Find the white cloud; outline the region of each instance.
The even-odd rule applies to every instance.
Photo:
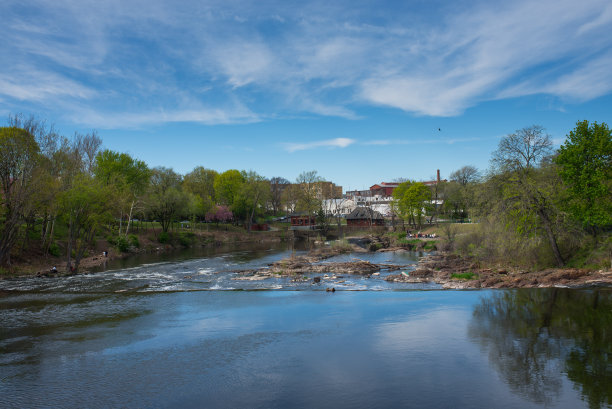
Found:
[[[88,111],[113,113],[127,123],[192,118],[201,123],[230,123],[248,118],[277,117],[310,114],[358,119],[357,107],[377,105],[395,108],[418,115],[454,116],[483,101],[542,93],[583,102],[612,92],[611,55],[612,39],[607,30],[612,22],[612,7],[607,0],[582,1],[556,0],[502,2],[444,6],[434,15],[407,4],[400,13],[396,4],[379,4],[375,19],[362,3],[308,1],[297,10],[282,1],[263,4],[218,1],[173,3],[168,0],[30,1],[32,14],[20,15],[22,1],[6,0],[0,7],[5,23],[0,28],[0,59],[11,62],[0,67],[0,95],[34,103],[57,97],[87,104]],[[250,113],[237,115],[231,107],[237,99]],[[177,93],[192,106],[177,102]],[[141,112],[171,112],[163,116]],[[26,67],[22,74],[15,66]],[[36,72],[36,77],[28,77],[28,72]]]
[[[73,106],[72,114],[70,118],[73,122],[103,129],[136,128],[140,128],[149,125],[157,125],[169,123],[186,122],[200,123],[207,125],[235,124],[240,123],[253,123],[262,120],[255,113],[243,108],[234,108],[214,109],[208,108],[177,110],[168,110],[152,109],[148,111],[140,112],[116,113],[118,112],[101,112],[97,110],[83,110]]]
[[[64,98],[69,97],[81,100],[90,99],[97,95],[97,92],[77,82],[49,72],[35,70],[31,71],[24,69],[19,71],[19,75],[12,75],[0,73],[0,94],[21,101],[27,101],[39,103],[56,103],[58,98]]]
[[[285,148],[288,152],[293,152],[324,147],[331,148],[345,148],[356,142],[355,140],[348,138],[336,138],[334,139],[304,143],[288,143],[284,144]]]

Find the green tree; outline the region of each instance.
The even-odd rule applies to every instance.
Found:
[[[246,221],[248,232],[250,230],[256,216],[263,213],[265,210],[264,206],[270,195],[270,183],[262,176],[253,171],[242,172],[244,182],[242,184],[237,194],[231,209],[234,215]]]
[[[188,212],[189,200],[189,195],[182,191],[181,186],[181,176],[171,169],[162,167],[156,167],[152,171],[147,199],[147,206],[149,214],[159,221],[162,227],[163,232],[167,232],[171,223],[178,215]]]
[[[67,271],[78,272],[80,262],[86,250],[92,243],[98,229],[111,219],[109,195],[109,187],[104,185],[86,173],[82,173],[75,178],[71,187],[60,195],[60,208],[61,214],[68,226],[67,255]],[[74,266],[72,266],[72,254],[74,250]]]
[[[9,265],[11,251],[16,242],[23,215],[27,213],[27,207],[32,204],[31,199],[34,193],[33,184],[33,176],[39,160],[39,147],[32,134],[23,129],[14,127],[1,127],[0,132],[0,181],[1,185],[0,198],[0,265]]]
[[[122,223],[124,216],[127,218],[124,235],[127,236],[135,208],[138,204],[147,188],[151,174],[150,170],[144,162],[133,158],[130,155],[109,150],[105,150],[97,154],[94,169],[94,173],[97,179],[107,186],[113,186],[116,192],[115,196],[117,207],[119,211],[119,234],[122,234]]]
[[[589,233],[595,236],[601,228],[612,225],[612,132],[605,123],[599,124],[595,122],[591,124],[586,120],[577,122],[576,127],[569,133],[565,142],[560,148],[555,160],[559,167],[559,173],[568,190],[568,209],[575,219],[582,223]]]
[[[245,180],[243,175],[239,170],[231,169],[219,174],[214,181],[214,187],[216,199],[218,203],[226,205],[231,208],[239,193]]]
[[[296,180],[296,189],[297,197],[296,210],[307,213],[309,215],[315,215],[318,210],[322,207],[322,195],[320,191],[320,187],[319,182],[324,181],[317,173],[314,169],[313,171],[306,171],[301,173]]]
[[[557,218],[558,214],[556,203],[560,187],[556,176],[556,172],[552,171],[552,163],[545,161],[552,152],[552,142],[541,126],[532,126],[517,131],[502,138],[497,149],[493,154],[492,163],[502,190],[501,199],[507,202],[507,211],[502,215],[512,220],[518,234],[537,234],[542,231],[547,239],[558,266],[564,266],[564,261],[557,242],[558,230]]]
[[[424,218],[423,209],[426,209],[430,205],[431,195],[431,191],[427,186],[420,182],[405,181],[407,182],[400,183],[397,188],[393,190],[393,197],[396,202],[397,200],[397,210],[402,218],[414,226],[420,229],[423,223]]]
[[[199,165],[183,177],[183,186],[186,191],[200,196],[205,202],[210,202],[212,208],[212,203],[215,199],[214,181],[219,174],[215,170],[207,169]]]

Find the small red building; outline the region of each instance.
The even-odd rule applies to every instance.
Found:
[[[369,208],[363,207],[358,207],[350,213],[346,218],[347,222],[347,226],[371,227],[372,226],[385,226],[385,221],[384,217],[380,213]]]
[[[290,215],[291,224],[291,228],[314,228],[316,224],[315,216],[310,215],[302,213],[297,214]]]

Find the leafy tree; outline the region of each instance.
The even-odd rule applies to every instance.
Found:
[[[214,181],[214,185],[215,195],[218,203],[226,205],[231,208],[239,193],[245,180],[243,175],[239,170],[231,169],[219,174]]]
[[[243,172],[243,178],[244,182],[241,187],[234,201],[232,208],[234,215],[239,215],[246,220],[247,228],[250,231],[254,218],[258,213],[261,214],[265,210],[262,205],[268,200],[270,193],[270,186],[268,181],[262,176],[253,171]]]
[[[0,132],[0,205],[0,265],[9,265],[11,251],[16,242],[19,229],[23,216],[27,211],[27,207],[31,204],[31,199],[34,192],[32,180],[39,160],[39,147],[32,134],[23,129],[14,127],[1,127]]]
[[[558,266],[565,265],[557,242],[556,219],[558,214],[556,204],[559,186],[555,171],[550,171],[552,164],[544,161],[552,152],[552,145],[549,135],[545,134],[543,128],[539,126],[524,128],[502,138],[497,149],[493,154],[492,162],[502,191],[502,199],[508,203],[507,211],[502,215],[513,220],[517,235],[538,233],[541,229],[548,241]],[[539,169],[540,164],[546,165]]]
[[[414,182],[408,181],[399,184],[397,188],[393,191],[394,200],[397,201],[397,210],[402,218],[420,229],[423,223],[423,209],[427,207],[431,198],[431,191],[427,186],[420,182]]]
[[[151,173],[147,165],[142,161],[134,159],[130,155],[109,150],[105,150],[97,154],[95,163],[94,172],[96,178],[106,185],[115,187],[120,222],[119,229],[119,234],[122,234],[122,225],[123,215],[127,216],[127,220],[124,235],[127,236],[135,207],[138,204],[148,185]]]
[[[296,189],[297,197],[296,210],[304,212],[310,215],[314,215],[322,206],[321,196],[319,186],[319,182],[324,181],[317,173],[314,169],[313,171],[306,171],[301,173],[296,180]]]
[[[183,177],[183,186],[184,190],[200,197],[205,207],[205,213],[211,207],[215,199],[214,181],[218,174],[218,172],[199,166]]]
[[[147,200],[148,212],[161,223],[163,232],[167,232],[172,221],[179,215],[188,210],[189,196],[182,191],[181,186],[181,176],[171,169],[162,167],[153,168]]]
[[[60,211],[68,226],[67,255],[67,271],[77,272],[81,260],[85,253],[86,248],[91,244],[99,227],[110,220],[111,216],[110,210],[111,206],[109,199],[109,187],[104,185],[86,173],[82,174],[76,177],[70,189],[62,193],[60,197]],[[73,268],[71,259],[73,250],[75,263]]]
[[[555,161],[559,166],[559,173],[563,181],[568,187],[568,204],[569,210],[575,219],[581,222],[588,231],[595,236],[599,229],[612,225],[612,134],[606,123],[599,124],[595,122],[591,124],[585,120],[577,123],[575,128],[569,134],[565,142],[560,148]]]

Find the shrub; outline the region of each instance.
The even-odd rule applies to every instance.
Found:
[[[181,245],[185,247],[190,247],[193,243],[195,238],[195,234],[191,232],[181,232],[179,235],[178,240]]]
[[[60,257],[61,253],[60,247],[54,242],[52,243],[51,243],[48,250],[49,254],[56,257]]]
[[[432,251],[437,250],[437,246],[435,241],[427,241],[429,242],[425,242],[423,249],[426,251]]]
[[[474,279],[478,277],[475,273],[471,272],[468,272],[464,273],[452,273],[451,276],[452,279],[469,280],[470,280]]]
[[[372,251],[376,251],[382,248],[384,246],[380,243],[371,243],[369,247],[369,250]]]
[[[117,248],[122,252],[127,252],[129,249],[129,245],[128,240],[124,237],[118,237],[116,243]]]
[[[158,239],[159,243],[166,244],[170,242],[170,237],[169,233],[165,232],[161,232],[159,235]]]
[[[340,239],[342,240],[337,240],[331,243],[331,247],[335,250],[343,251],[344,252],[348,252],[352,251],[352,247],[348,241],[347,239]]]
[[[141,247],[137,236],[133,234],[130,234],[128,237],[128,241],[130,246],[137,248]]]

